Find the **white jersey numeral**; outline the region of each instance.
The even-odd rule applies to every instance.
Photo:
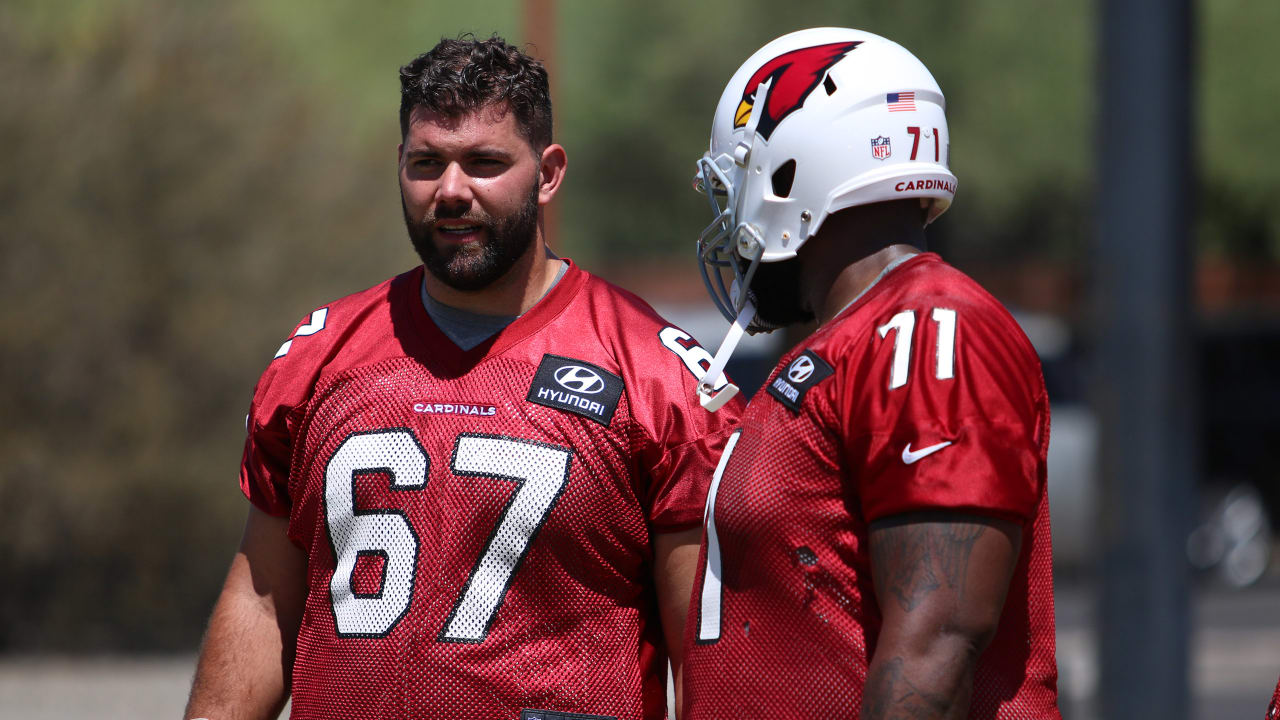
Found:
[[[459,437],[452,465],[453,472],[462,476],[496,478],[517,483],[517,489],[468,580],[463,593],[454,608],[440,637],[443,642],[479,642],[486,636],[516,571],[527,552],[530,541],[541,526],[567,483],[570,453],[564,449],[496,436],[463,435]]]
[[[891,390],[904,386],[907,380],[910,362],[910,353],[915,323],[915,312],[910,310],[900,312],[892,317],[889,322],[878,328],[880,338],[886,338],[889,331],[896,329],[889,387]]]
[[[952,309],[940,308],[933,308],[932,313],[932,318],[938,325],[936,361],[936,378],[942,380],[954,378],[954,351],[956,320],[956,311]]]
[[[291,348],[294,339],[298,337],[309,336],[318,332],[324,328],[327,317],[328,308],[326,307],[314,311],[310,316],[308,322],[297,329],[291,338],[283,343],[278,350],[273,359],[277,359],[287,354]]]
[[[338,635],[342,637],[382,637],[396,625],[409,609],[415,580],[419,541],[403,512],[395,510],[355,510],[355,482],[360,475],[389,474],[392,490],[421,489],[425,484],[430,460],[411,432],[403,429],[349,436],[334,454],[326,468],[325,485],[325,513],[328,532],[335,554],[336,566],[329,586]],[[365,555],[382,557],[385,564],[381,591],[375,594],[359,595],[354,590],[353,576],[358,559]]]
[[[691,336],[674,327],[666,327],[658,334],[661,344],[679,357],[697,381],[701,381],[702,377],[709,369],[714,358],[710,352],[694,342]],[[728,377],[722,372],[716,380],[713,390],[718,390],[728,384]],[[685,342],[693,343],[686,347]]]
[[[361,476],[388,474],[392,491],[416,490],[425,487],[431,461],[410,430],[399,429],[352,435],[343,442],[327,465],[325,479],[325,520],[337,563],[328,587],[339,637],[385,637],[408,612],[417,578],[418,537],[403,511],[388,509],[355,510],[355,482]],[[438,639],[448,642],[481,642],[485,639],[515,574],[533,539],[568,483],[571,452],[562,448],[500,436],[465,434],[458,437],[450,468],[463,477],[487,477],[516,482],[518,488],[503,514],[469,577]],[[380,557],[384,563],[381,586],[377,593],[359,594],[354,589],[355,566],[362,556]]]
[[[709,644],[718,641],[721,635],[722,599],[722,563],[720,545],[715,524],[715,503],[722,477],[731,454],[741,434],[741,430],[733,433],[728,440],[714,474],[706,502],[704,521],[706,537],[706,559],[701,586],[698,633],[698,643]]]
[[[893,357],[891,363],[889,389],[893,390],[904,386],[908,380],[915,323],[915,311],[907,310],[896,314],[885,324],[878,328],[878,335],[885,339],[890,331],[895,331]],[[944,308],[933,308],[930,318],[938,325],[935,372],[935,377],[940,380],[954,379],[954,354],[957,314],[955,310]]]

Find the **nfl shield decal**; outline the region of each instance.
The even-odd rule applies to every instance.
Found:
[[[870,140],[872,155],[876,160],[885,160],[891,156],[891,145],[890,138],[885,136],[879,136]]]

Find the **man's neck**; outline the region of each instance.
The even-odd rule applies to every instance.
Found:
[[[799,252],[801,283],[807,304],[820,325],[827,323],[871,286],[892,263],[919,252],[925,247],[923,219],[918,208],[903,201],[891,203],[875,203],[856,207],[828,216],[819,233],[809,239]]]
[[[424,275],[424,284],[427,293],[438,302],[451,307],[473,313],[487,315],[516,316],[521,315],[537,303],[555,282],[562,263],[538,238],[525,255],[502,277],[487,287],[474,291],[462,291],[451,287],[441,281],[428,271]]]
[[[906,244],[893,244],[843,267],[833,278],[827,291],[815,308],[815,314],[820,325],[826,324],[873,285],[890,266],[920,252],[919,248]]]

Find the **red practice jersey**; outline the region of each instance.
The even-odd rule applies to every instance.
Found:
[[[785,356],[743,415],[741,432],[732,436],[708,497],[702,552],[686,629],[683,720],[743,718],[857,718],[882,619],[870,573],[869,526],[875,520],[913,511],[946,510],[1011,519],[1022,523],[1021,552],[995,637],[977,663],[969,718],[1009,720],[1057,719],[1054,608],[1046,479],[1049,409],[1038,357],[1009,313],[977,284],[930,253],[914,256],[889,272],[833,320]]]
[[[652,534],[697,527],[711,475],[735,411],[713,416],[699,408],[693,388],[709,354],[634,296],[572,266],[537,305],[495,336],[469,352],[460,350],[432,323],[421,302],[422,267],[331,304],[305,318],[265,372],[256,388],[240,479],[243,491],[258,509],[289,518],[289,536],[307,554],[307,595],[292,683],[293,717],[310,719],[397,718],[503,719],[595,716],[632,719],[665,717],[666,653],[652,585]]]
[[[1265,720],[1280,720],[1280,681],[1278,681],[1274,694],[1265,716]]]

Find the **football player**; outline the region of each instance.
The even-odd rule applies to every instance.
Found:
[[[547,74],[540,64],[497,38],[445,40],[401,69],[399,184],[408,234],[424,264],[376,286],[322,306],[303,319],[261,376],[252,403],[239,484],[251,503],[245,534],[209,623],[186,717],[273,718],[291,692],[293,717],[313,719],[392,718],[616,719],[664,718],[668,651],[677,676],[705,494],[734,412],[718,418],[699,409],[694,389],[712,357],[686,334],[663,321],[644,302],[550,253],[541,221],[565,174],[566,150],[553,142]]]
[[[745,412],[717,467],[705,509],[705,532],[686,632],[683,720],[737,717],[1058,719],[1050,539],[1046,488],[1049,406],[1037,354],[1010,314],[988,292],[925,248],[925,227],[947,209],[955,192],[943,95],[927,68],[902,46],[876,35],[849,29],[819,28],[784,35],[752,55],[731,78],[715,112],[709,150],[698,163],[698,186],[711,197],[715,218],[699,239],[698,250],[711,296],[733,325],[699,390],[705,406],[713,409],[723,398],[717,375],[741,334],[816,320],[819,328],[784,356]]]

